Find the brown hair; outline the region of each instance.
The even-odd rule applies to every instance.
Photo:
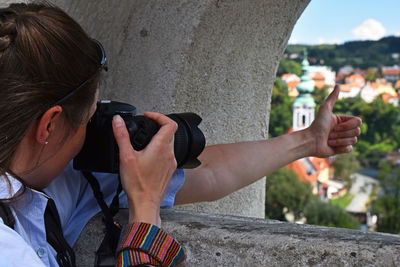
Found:
[[[65,95],[88,79],[91,79],[69,99],[62,104],[64,116],[68,125],[66,131],[76,129],[87,117],[89,113],[89,108],[93,102],[98,82],[100,58],[96,44],[73,19],[60,9],[47,3],[33,3],[29,4],[12,4],[7,8],[0,9],[0,175],[4,176],[6,172],[11,173],[10,166],[17,147],[34,121],[41,117],[44,112]]]

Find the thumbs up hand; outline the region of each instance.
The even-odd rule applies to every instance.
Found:
[[[336,102],[337,101],[340,89],[338,85],[336,85],[333,91],[321,106],[313,123],[307,130],[315,140],[312,155],[318,157],[327,157],[335,154],[346,153],[352,151],[352,147],[357,141],[357,137],[360,133],[360,127],[362,123],[361,119],[359,117],[346,115],[337,115],[333,113],[333,107]]]

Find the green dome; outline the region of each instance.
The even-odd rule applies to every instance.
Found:
[[[316,104],[314,100],[310,94],[304,94],[300,95],[295,99],[293,103],[293,107],[303,107],[303,106],[311,108],[315,108]]]
[[[296,88],[300,94],[305,93],[312,93],[314,90],[315,83],[309,76],[303,75],[301,78],[301,82],[298,84]]]

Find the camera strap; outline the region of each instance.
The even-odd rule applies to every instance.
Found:
[[[105,225],[105,235],[103,240],[100,246],[96,252],[95,267],[106,266],[115,266],[116,258],[116,252],[121,232],[122,227],[118,223],[114,222],[113,218],[119,209],[119,196],[122,191],[122,185],[119,177],[118,176],[119,182],[118,188],[116,194],[113,199],[111,205],[108,207],[106,203],[98,181],[92,173],[86,171],[82,171],[82,173],[89,183],[93,191],[95,197],[102,211],[103,215],[103,221]]]
[[[57,252],[56,259],[60,267],[75,267],[75,255],[73,250],[66,241],[64,237],[58,212],[54,202],[51,198],[48,198],[48,202],[46,208],[44,216],[45,227],[46,231],[46,237],[47,241],[54,249]],[[0,216],[5,224],[12,229],[14,229],[15,219],[12,213],[10,208],[4,203],[0,203]]]
[[[12,229],[14,229],[15,219],[12,213],[10,208],[5,204],[4,203],[0,203],[0,216],[2,219],[5,225],[11,228]]]

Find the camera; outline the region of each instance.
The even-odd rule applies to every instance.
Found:
[[[120,115],[124,120],[129,133],[131,143],[134,149],[138,151],[144,149],[158,131],[160,127],[156,122],[144,116],[136,115],[136,108],[130,104],[106,100],[97,102],[97,109],[87,126],[86,138],[83,146],[78,155],[74,158],[73,165],[76,170],[86,171],[112,173],[119,173],[119,149],[113,134],[112,121],[114,115]],[[201,117],[194,113],[178,113],[166,115],[173,120],[179,125],[174,137],[174,152],[178,167],[185,168],[195,168],[202,163],[196,158],[203,150],[205,146],[205,139],[204,135],[198,126],[202,120]]]

